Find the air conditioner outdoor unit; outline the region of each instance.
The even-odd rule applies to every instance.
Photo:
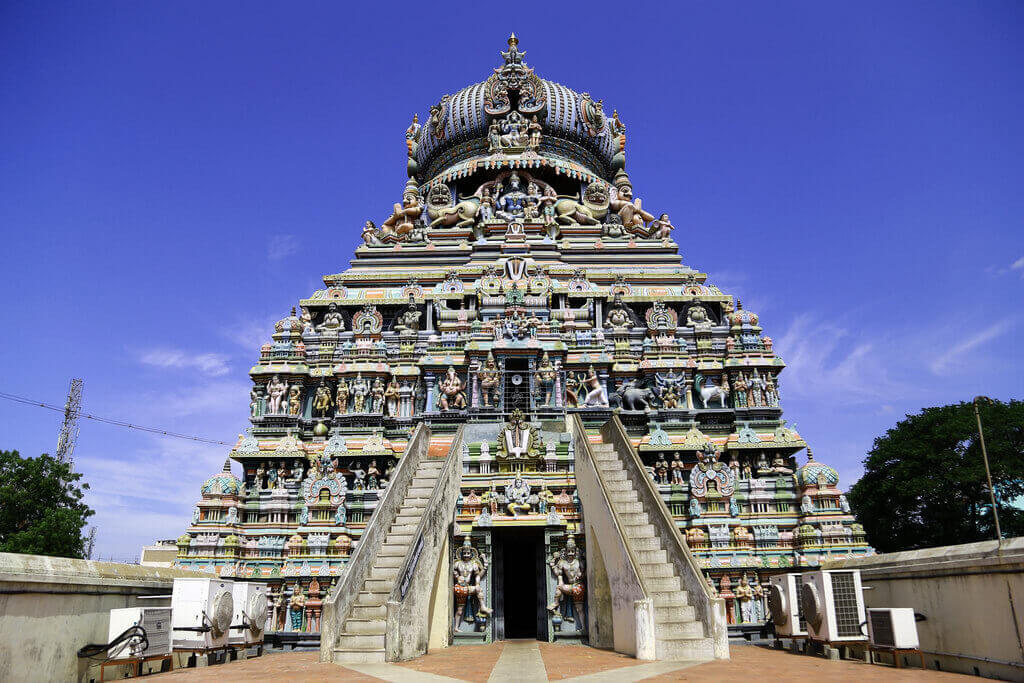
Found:
[[[913,608],[869,608],[867,612],[868,629],[869,639],[873,646],[896,649],[911,649],[915,650],[919,648],[919,641]]]
[[[770,577],[768,603],[777,636],[803,636],[807,634],[806,627],[800,604],[800,592],[802,584],[802,575],[794,573]]]
[[[801,591],[801,606],[808,634],[814,640],[826,642],[859,641],[867,640],[861,627],[865,620],[865,612],[860,574],[858,570],[831,570],[804,573]]]
[[[222,647],[228,644],[229,631],[234,613],[232,590],[233,581],[214,578],[175,578],[172,593],[172,641],[175,649],[200,649]]]
[[[108,642],[112,642],[124,632],[134,626],[139,626],[145,633],[145,640],[140,636],[134,636],[108,650],[108,657],[112,659],[123,659],[171,654],[171,620],[172,610],[168,607],[131,607],[112,609],[110,613],[108,636]]]
[[[236,581],[233,585],[234,616],[231,623],[232,627],[230,633],[229,642],[233,644],[248,644],[261,643],[264,638],[264,632],[268,618],[267,614],[268,600],[267,593],[268,589],[266,584],[241,581]]]

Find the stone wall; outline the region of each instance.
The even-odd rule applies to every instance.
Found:
[[[108,642],[109,610],[116,608],[143,606],[170,606],[170,600],[138,600],[141,595],[170,595],[175,577],[195,577],[204,575],[193,571],[0,552],[0,681],[85,681],[90,679],[89,660],[79,660],[77,650],[87,644]]]
[[[1004,540],[1001,552],[994,541],[941,547],[828,562],[824,569],[860,569],[865,589],[865,607],[910,607],[926,618],[917,624],[921,647],[929,668],[1011,680],[1024,680],[1024,537]],[[915,656],[908,659],[911,665],[918,665],[919,659]]]

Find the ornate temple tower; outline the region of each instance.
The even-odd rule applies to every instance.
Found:
[[[595,440],[599,426],[616,414],[682,535],[713,586],[726,598],[730,622],[763,621],[762,587],[768,574],[870,550],[839,489],[835,470],[813,460],[798,468],[796,457],[808,444],[782,420],[780,374],[784,367],[755,315],[679,259],[677,230],[666,213],[650,211],[636,195],[626,168],[626,127],[615,110],[608,116],[601,100],[540,77],[527,65],[514,35],[487,79],[441,98],[421,125],[416,116],[405,133],[408,178],[400,199],[382,222],[366,220],[351,268],[333,275],[278,323],[251,370],[251,427],[229,454],[241,467],[241,480],[226,469],[206,482],[192,524],[179,540],[179,565],[272,584],[273,629],[317,631],[318,600],[342,574],[419,422],[432,428],[431,448],[446,449],[456,429],[463,427],[461,490],[454,514],[461,536],[452,539],[457,611],[451,623],[456,642],[535,634],[542,638],[587,638],[578,559],[585,552],[576,482],[577,443],[567,420],[579,415]],[[536,592],[537,623],[513,615],[512,592]]]

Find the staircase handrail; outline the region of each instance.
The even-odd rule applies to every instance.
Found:
[[[345,623],[351,614],[352,608],[363,584],[374,565],[378,551],[395,519],[421,460],[428,452],[431,432],[424,422],[416,426],[385,490],[363,531],[355,550],[344,567],[341,579],[323,602],[321,629],[320,662],[332,662],[334,650]]]
[[[586,475],[587,469],[581,469],[580,465],[590,468],[604,499],[605,507],[608,511],[621,543],[629,558],[629,571],[641,594],[634,602],[635,636],[635,650],[631,653],[639,659],[653,660],[656,655],[653,638],[654,620],[654,606],[652,592],[643,576],[638,570],[640,563],[627,534],[623,523],[614,505],[603,474],[594,457],[585,427],[579,414],[575,414],[572,419],[576,458],[576,471],[577,485],[580,480],[580,473]]]
[[[724,599],[714,595],[703,578],[703,572],[691,553],[664,500],[661,496],[628,436],[618,415],[614,415],[601,427],[602,441],[615,445],[617,451],[627,455],[621,460],[637,485],[637,492],[644,505],[651,523],[662,530],[670,563],[682,557],[685,567],[691,571],[679,571],[694,610],[705,627],[705,635],[713,639],[716,658],[728,658],[728,636],[724,618],[725,612]]]

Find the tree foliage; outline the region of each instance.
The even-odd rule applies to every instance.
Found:
[[[36,554],[79,558],[83,557],[85,540],[82,534],[87,518],[95,513],[82,500],[88,484],[78,484],[81,474],[71,472],[71,467],[46,454],[33,458],[22,458],[18,451],[0,451],[0,552]]]
[[[865,474],[849,491],[848,498],[859,522],[864,525],[869,542],[880,551],[890,552],[995,539],[995,530],[973,403],[928,408],[915,415],[909,415],[876,440],[864,462]],[[979,407],[1002,530],[1004,537],[1024,535],[1024,515],[1018,506],[1024,490],[1024,401],[980,403]]]

